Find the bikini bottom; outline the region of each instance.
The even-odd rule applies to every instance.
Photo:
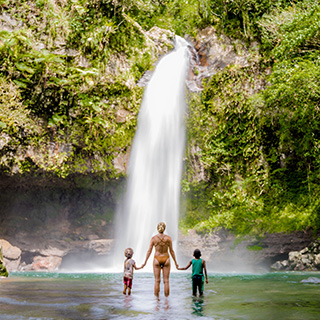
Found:
[[[166,262],[169,258],[169,255],[165,255],[167,256],[154,256],[154,257],[158,262],[161,268],[163,268]]]

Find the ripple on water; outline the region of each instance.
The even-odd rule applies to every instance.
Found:
[[[134,277],[132,295],[127,297],[122,294],[122,274],[76,274],[40,273],[18,273],[0,281],[0,320],[33,320],[37,319],[46,320],[76,319],[103,320],[109,319],[174,320],[187,320],[200,318],[204,319],[227,320],[243,319],[250,320],[297,319],[319,320],[320,311],[320,288],[318,284],[300,283],[304,279],[311,277],[310,273],[273,273],[260,275],[240,274],[209,274],[209,284],[205,286],[205,293],[203,298],[192,298],[190,273],[172,273],[170,279],[170,297],[164,298],[162,285],[160,301],[153,296],[153,286],[154,282],[152,274],[137,273]],[[313,277],[320,278],[320,273],[312,273]]]

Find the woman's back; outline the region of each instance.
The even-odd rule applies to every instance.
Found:
[[[168,254],[168,250],[170,246],[171,241],[171,237],[167,235],[162,235],[162,236],[159,234],[152,238],[153,240],[153,244],[155,248],[155,255],[163,255]]]

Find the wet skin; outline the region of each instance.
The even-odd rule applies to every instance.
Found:
[[[170,236],[164,234],[165,228],[165,223],[159,223],[157,228],[158,234],[151,238],[149,248],[147,252],[145,261],[143,265],[144,267],[152,252],[153,248],[155,248],[155,253],[153,263],[153,270],[155,279],[154,290],[155,297],[159,297],[161,276],[161,271],[162,269],[162,274],[164,286],[164,293],[166,297],[169,296],[170,290],[169,284],[170,268],[171,268],[169,251],[171,255],[177,268],[179,267],[177,263],[175,253],[172,244],[172,240]]]

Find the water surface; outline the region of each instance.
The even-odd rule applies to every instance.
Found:
[[[320,278],[320,273],[270,273],[261,275],[247,274],[209,274],[209,284],[205,286],[205,293],[203,298],[192,298],[191,293],[191,286],[190,273],[172,273],[170,280],[171,293],[167,299],[163,295],[163,286],[161,286],[161,295],[158,301],[153,295],[153,275],[148,273],[141,273],[137,272],[134,277],[132,296],[126,296],[122,295],[122,274],[72,274],[50,273],[12,273],[9,278],[0,280],[0,320],[73,319],[102,319],[153,319],[160,320],[173,319],[213,319],[217,320],[236,319],[262,320],[285,319],[296,320],[320,319],[320,284],[306,283],[300,281],[311,277]]]

